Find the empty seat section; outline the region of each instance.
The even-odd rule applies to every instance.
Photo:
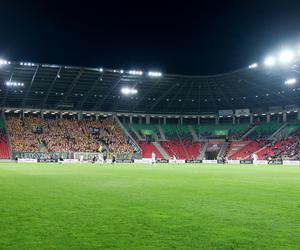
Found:
[[[9,149],[8,138],[5,129],[4,121],[0,118],[0,159],[10,159],[10,154]]]
[[[253,140],[248,144],[230,157],[230,159],[237,160],[242,159],[246,157],[246,159],[250,158],[251,154],[263,147],[266,145],[265,141],[255,141]]]
[[[172,157],[174,156],[178,159],[187,159],[189,158],[186,154],[184,149],[180,141],[176,140],[172,140],[170,141],[166,141],[160,142],[161,146],[163,147],[170,157]]]
[[[143,138],[147,138],[148,140],[152,140],[154,139],[154,135],[157,135],[159,140],[159,135],[157,126],[156,125],[146,124],[132,124],[132,129],[133,127],[138,134]]]
[[[139,144],[140,148],[141,146],[142,152],[142,157],[145,158],[151,158],[152,156],[153,151],[155,153],[157,158],[164,159],[165,159],[162,155],[153,144],[152,142],[140,141]]]
[[[196,132],[200,137],[205,138],[215,138],[228,136],[232,139],[237,139],[241,137],[249,128],[249,124],[229,124],[209,125],[205,124],[203,125],[195,125],[194,128]]]
[[[265,140],[277,130],[283,125],[282,123],[274,122],[270,122],[268,123],[261,123],[257,125],[256,126],[249,136],[250,138],[255,139],[263,139]]]

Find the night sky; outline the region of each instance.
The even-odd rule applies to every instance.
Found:
[[[169,73],[196,74],[213,74],[225,72],[243,67],[255,61],[260,61],[265,56],[281,47],[300,45],[300,1],[257,1],[253,0],[225,1],[199,1],[194,2],[184,1],[141,1],[137,2],[121,1],[83,1],[79,4],[74,1],[33,1],[6,2],[1,1],[0,14],[1,37],[0,42],[0,57],[10,60],[40,62],[113,68],[155,70]]]

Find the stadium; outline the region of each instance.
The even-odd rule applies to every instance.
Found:
[[[278,65],[270,65],[268,58],[260,64],[256,63],[244,68],[220,75],[198,76],[168,74],[150,71],[96,68],[92,68],[24,62],[13,62],[2,60],[0,74],[2,109],[2,134],[1,155],[2,159],[36,159],[40,161],[58,160],[60,155],[69,160],[90,160],[100,149],[110,160],[114,154],[117,161],[131,162],[149,159],[154,152],[158,161],[196,162],[209,161],[239,163],[243,161],[252,161],[255,153],[259,164],[281,164],[300,160],[299,129],[300,110],[298,106],[300,89],[296,85],[298,72],[297,59],[293,51],[283,50],[278,59]]]
[[[300,62],[299,42],[273,50],[264,57],[224,73],[199,74],[154,70],[145,66],[129,67],[84,66],[84,59],[82,64],[43,63],[35,60],[12,60],[8,57],[0,57],[0,249],[299,249],[300,239]],[[66,46],[65,50],[80,54],[80,47],[76,51]]]

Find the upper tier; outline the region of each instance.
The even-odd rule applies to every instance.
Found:
[[[281,106],[300,103],[299,87],[295,86],[286,86],[283,82],[294,74],[297,67],[276,67],[276,69],[261,67],[254,69],[245,68],[224,74],[205,76],[193,76],[170,74],[163,74],[159,77],[149,76],[147,71],[141,75],[132,75],[130,71],[117,69],[105,69],[34,63],[30,65],[18,62],[0,66],[0,100],[2,107],[79,110],[90,111],[123,112],[161,114],[194,114],[215,113],[219,110],[230,109],[250,108],[252,112],[266,112],[270,106]],[[133,96],[122,95],[121,87],[135,87],[139,93]],[[21,83],[25,86],[5,86],[8,80],[14,83]]]

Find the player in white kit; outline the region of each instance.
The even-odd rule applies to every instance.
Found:
[[[258,159],[258,156],[254,153],[252,155],[253,160],[253,164],[257,164],[256,163]]]
[[[84,159],[83,155],[80,155],[80,163],[83,163]]]
[[[98,158],[98,160],[100,164],[104,164],[104,158],[103,153],[99,153]]]
[[[155,164],[156,166],[156,156],[154,152],[153,151],[151,156],[152,162],[151,160],[152,164]]]
[[[174,164],[175,163],[177,163],[177,159],[175,155],[173,155]]]

